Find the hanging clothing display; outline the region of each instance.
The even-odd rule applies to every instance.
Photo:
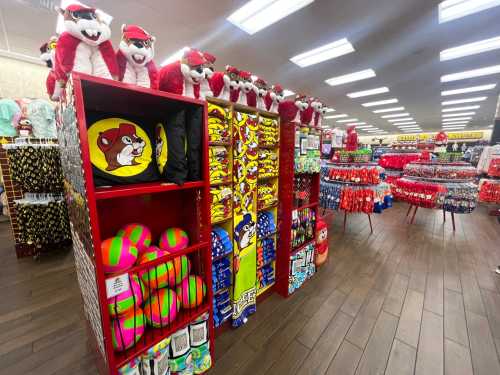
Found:
[[[10,99],[0,99],[0,136],[4,136],[11,137],[16,136],[17,132],[13,122],[15,117],[16,117],[20,114],[21,110],[18,104],[14,100]]]
[[[52,139],[57,138],[57,132],[56,128],[54,107],[48,101],[41,99],[36,99],[29,102],[26,110],[27,116],[31,122],[33,134],[36,138],[48,138]]]

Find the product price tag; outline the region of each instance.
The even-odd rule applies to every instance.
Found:
[[[114,297],[120,294],[129,290],[130,289],[129,276],[127,273],[122,275],[106,279],[106,287],[107,297],[110,298]]]
[[[298,214],[297,210],[293,210],[292,213],[292,218],[293,220],[297,220],[298,218]]]
[[[197,347],[207,342],[208,335],[207,332],[207,324],[204,320],[203,322],[196,324],[191,324],[190,327],[190,338],[191,346],[193,347]]]

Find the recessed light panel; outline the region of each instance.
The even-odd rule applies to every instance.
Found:
[[[327,108],[326,113],[329,113],[337,111],[333,108]]]
[[[491,66],[477,69],[476,69],[445,75],[441,77],[441,82],[448,82],[461,80],[485,76],[492,75],[500,73],[500,65]]]
[[[362,106],[366,107],[370,107],[384,105],[398,103],[398,99],[394,98],[392,98],[390,99],[377,101],[365,103],[362,104]]]
[[[309,66],[332,59],[355,51],[351,43],[345,38],[340,40],[330,43],[314,49],[300,54],[291,58],[290,60],[297,65],[303,68]]]
[[[392,125],[400,126],[401,125],[410,125],[417,124],[417,122],[415,121],[407,121],[409,122],[393,123]]]
[[[405,107],[391,107],[393,108],[388,108],[376,110],[375,110],[372,112],[378,114],[381,113],[396,112],[405,110]]]
[[[447,128],[443,128],[441,129],[447,131],[454,130],[463,130],[466,128],[460,127],[451,127]]]
[[[445,61],[467,56],[473,55],[494,50],[500,48],[500,37],[497,37],[488,39],[451,48],[440,52],[440,60]]]
[[[382,87],[378,88],[367,90],[356,92],[350,93],[346,95],[350,98],[356,98],[374,95],[389,92],[389,88],[385,87]]]
[[[346,114],[339,114],[337,115],[333,115],[324,117],[325,119],[329,119],[342,118],[348,117],[348,115]]]
[[[335,77],[330,78],[325,81],[328,85],[335,86],[340,85],[348,83],[375,77],[376,75],[375,71],[371,69],[366,69],[368,70],[365,70],[353,73]]]
[[[411,117],[406,117],[408,118],[392,119],[387,120],[387,121],[396,123],[397,122],[411,121],[415,120]]]
[[[451,117],[466,116],[470,116],[475,115],[476,112],[460,112],[462,113],[457,113],[443,114],[442,117],[444,118]]]
[[[461,99],[456,100],[444,101],[442,103],[443,106],[450,105],[462,104],[480,102],[485,100],[488,98],[485,96],[481,97],[476,97]]]
[[[359,120],[356,118],[350,118],[352,119],[348,119],[338,120],[335,122],[339,123],[344,123],[355,122]]]
[[[394,114],[381,116],[381,118],[387,119],[388,118],[394,118],[401,117],[405,117],[411,115],[408,113],[401,113],[399,114]]]
[[[308,5],[312,3],[315,0],[251,0],[231,14],[227,19],[230,22],[242,30],[251,35],[263,29]]]
[[[490,90],[495,88],[497,84],[488,84],[484,85],[474,86],[470,87],[451,90],[442,91],[441,96],[446,96],[462,94],[476,92]]]
[[[463,120],[461,121],[454,121],[444,122],[444,124],[451,125],[458,125],[467,124],[471,121],[469,120]]]
[[[463,17],[500,5],[500,0],[447,0],[440,3],[438,7],[439,15],[439,23],[443,23],[457,19]]]
[[[283,92],[283,96],[286,97],[290,96],[295,94],[296,93],[292,91],[287,89],[284,89]]]
[[[466,120],[470,120],[473,118],[471,117],[461,117],[459,118],[446,118],[441,121],[445,122],[458,121]]]
[[[472,106],[467,106],[450,108],[446,108],[442,109],[442,111],[443,113],[450,112],[462,111],[479,109],[480,107],[480,105],[470,105]]]

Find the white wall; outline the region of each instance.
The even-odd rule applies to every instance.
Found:
[[[48,99],[46,92],[45,83],[48,72],[48,68],[44,66],[6,57],[0,56],[0,97],[5,98],[18,98],[23,97]]]

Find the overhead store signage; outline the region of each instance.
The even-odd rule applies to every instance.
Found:
[[[454,140],[475,139],[483,139],[483,131],[471,131],[469,132],[446,132],[449,140]],[[407,141],[426,140],[434,136],[434,134],[428,133],[421,133],[423,134],[403,135],[397,135],[397,141]]]

